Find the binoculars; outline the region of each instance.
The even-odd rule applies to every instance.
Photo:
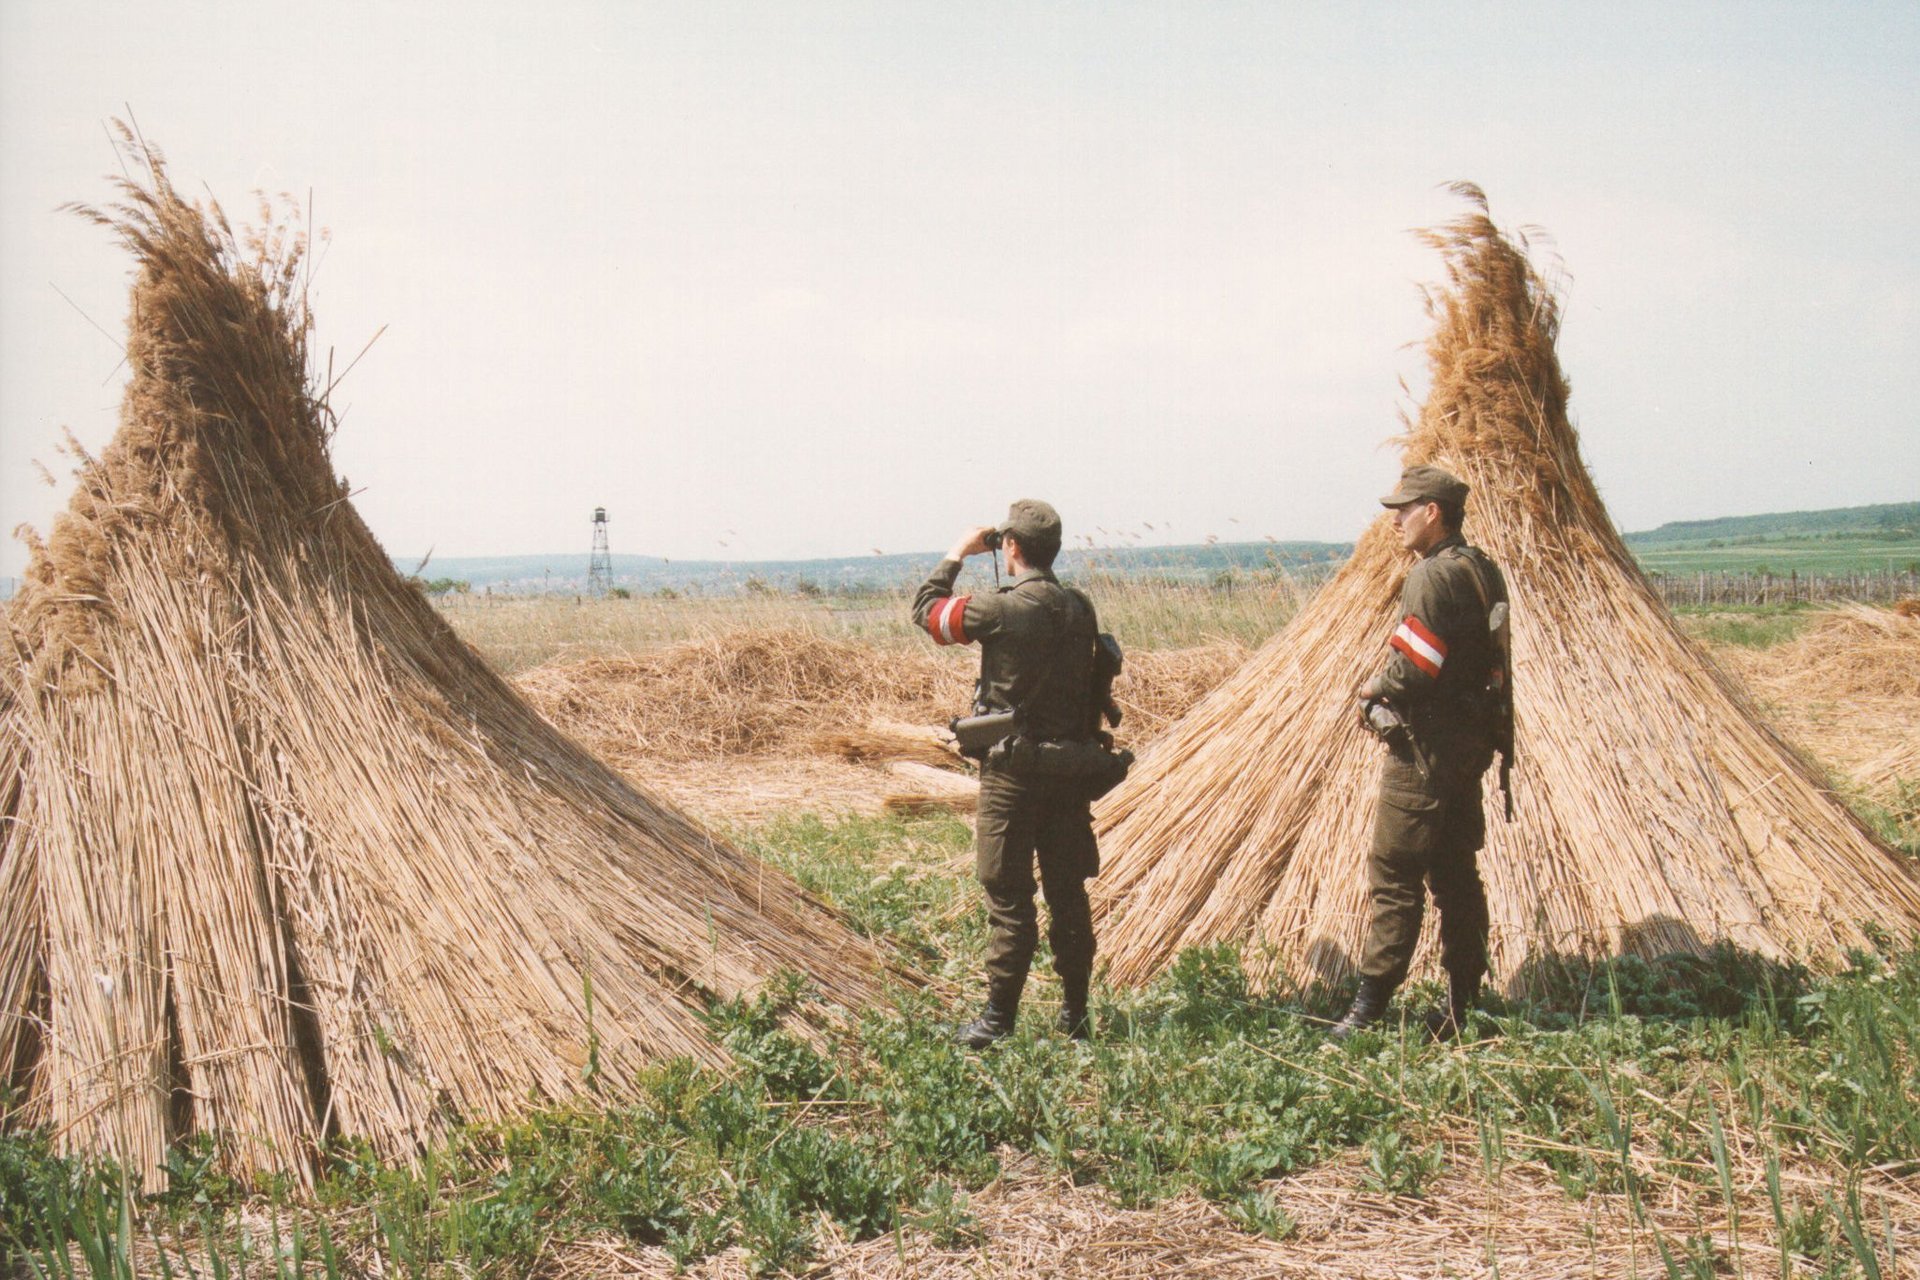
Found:
[[[991,551],[997,551],[1001,549],[1003,540],[1003,531],[996,527],[988,530],[981,538],[986,548]]]

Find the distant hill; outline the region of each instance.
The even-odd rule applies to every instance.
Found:
[[[1913,570],[1920,562],[1920,503],[1901,503],[1668,523],[1653,530],[1625,535],[1626,541],[1642,567],[1650,573],[1683,576],[1704,573],[1713,574],[1830,577]]]
[[[1909,540],[1920,535],[1920,502],[1731,517],[1667,523],[1653,530],[1623,535],[1633,549],[1674,548],[1703,544],[1780,539],[1883,537],[1890,541]]]
[[[614,583],[639,595],[664,589],[722,594],[747,590],[750,581],[787,592],[809,583],[823,591],[889,590],[918,583],[938,561],[939,551],[917,553],[777,561],[682,561],[635,555],[611,556]],[[1058,566],[1068,575],[1093,572],[1194,581],[1210,580],[1225,571],[1246,572],[1279,567],[1295,573],[1325,571],[1343,562],[1351,552],[1352,543],[1261,542],[1162,547],[1064,549]],[[445,579],[466,582],[473,590],[490,589],[507,593],[578,592],[586,587],[587,554],[434,558],[417,574],[429,582]],[[403,573],[415,573],[418,561],[401,558],[394,562]]]

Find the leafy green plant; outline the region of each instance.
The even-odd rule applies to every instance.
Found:
[[[748,1250],[754,1275],[764,1275],[789,1268],[811,1256],[814,1244],[813,1227],[779,1184],[744,1186],[739,1193],[740,1211],[739,1225],[741,1242]]]
[[[901,1218],[901,1225],[925,1232],[938,1248],[951,1249],[975,1245],[983,1238],[977,1219],[970,1209],[969,1196],[943,1177],[930,1183],[921,1191],[913,1211]]]
[[[1381,1129],[1366,1144],[1366,1161],[1362,1171],[1361,1184],[1364,1188],[1384,1194],[1419,1198],[1441,1169],[1445,1153],[1437,1144],[1421,1148],[1409,1143],[1397,1129]]]
[[[1297,1223],[1279,1204],[1269,1190],[1250,1190],[1240,1194],[1222,1206],[1222,1211],[1229,1220],[1244,1230],[1276,1241],[1285,1239],[1297,1230]]]

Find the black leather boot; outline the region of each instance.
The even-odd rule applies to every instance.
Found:
[[[1473,1007],[1477,1003],[1481,982],[1478,976],[1472,977],[1449,975],[1449,1002],[1446,1008],[1430,1010],[1425,1016],[1426,1031],[1433,1040],[1443,1042],[1453,1040],[1460,1034]]]
[[[989,1004],[978,1018],[960,1027],[955,1034],[955,1041],[965,1048],[976,1050],[983,1049],[1012,1034],[1015,1027],[1015,1015],[1005,1013]]]
[[[1012,1034],[1015,1030],[1021,987],[990,981],[987,1003],[980,1017],[961,1027],[955,1033],[955,1041],[966,1049],[983,1049]]]
[[[1092,1026],[1088,1005],[1089,978],[1083,976],[1075,978],[1063,978],[1063,998],[1057,1021],[1059,1031],[1073,1040],[1084,1041],[1092,1039]]]
[[[1329,1031],[1330,1039],[1343,1042],[1362,1029],[1375,1025],[1384,1017],[1392,994],[1392,987],[1378,980],[1363,978],[1358,992],[1349,1009]]]

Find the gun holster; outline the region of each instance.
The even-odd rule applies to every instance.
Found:
[[[996,745],[1018,733],[1020,726],[1019,712],[1011,710],[956,718],[949,721],[949,727],[955,738],[960,754],[977,762],[982,761]]]

